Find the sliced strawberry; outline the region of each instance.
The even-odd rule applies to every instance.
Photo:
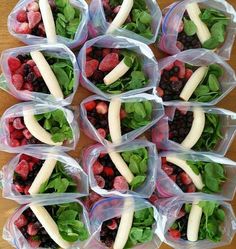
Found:
[[[96,105],[96,109],[97,113],[102,114],[106,114],[108,111],[108,105],[104,102],[102,101],[100,102]]]
[[[17,166],[16,165],[15,172],[20,175],[23,179],[26,179],[28,175],[29,171],[29,166],[27,161],[23,160],[21,160]]]
[[[176,180],[177,176],[175,175],[169,175],[170,179],[175,182],[176,182]]]
[[[18,69],[21,65],[21,63],[19,59],[14,57],[9,57],[8,60],[8,65],[11,72],[13,72]]]
[[[162,168],[164,172],[168,175],[171,175],[172,174],[174,170],[173,171],[173,167],[172,167],[167,164],[162,164]]]
[[[14,74],[12,77],[12,83],[17,90],[21,90],[21,89],[23,85],[24,79],[23,81],[23,76],[20,74]]]
[[[21,121],[23,121],[21,117],[17,117],[19,118],[15,118],[13,122],[13,125],[15,129],[20,130],[25,128],[25,126],[23,122]]]
[[[111,49],[109,48],[104,48],[102,51],[102,56],[104,57],[108,55],[110,52],[111,54]]]
[[[27,11],[27,15],[29,24],[29,28],[32,29],[35,27],[36,27],[36,25],[40,23],[41,19],[42,19],[41,14],[40,12],[29,11],[28,13]]]
[[[125,110],[122,108],[120,110],[120,118],[121,120],[125,118],[126,118],[127,114]]]
[[[90,54],[93,50],[93,47],[90,47],[86,48],[86,55]]]
[[[24,138],[23,132],[20,130],[16,130],[10,134],[10,136],[13,140],[14,139],[20,140]]]
[[[39,228],[37,224],[31,222],[31,223],[28,224],[27,229],[27,233],[31,236],[35,236],[38,232]]]
[[[183,62],[176,60],[174,64],[175,64],[175,66],[179,67],[179,70],[178,77],[182,79],[185,77],[185,64]]]
[[[124,191],[129,189],[129,186],[127,182],[123,176],[116,176],[114,179],[114,181],[113,185],[114,189],[115,189],[119,191]]]
[[[180,239],[181,235],[180,231],[176,229],[169,229],[169,231],[168,231],[170,236],[174,239],[176,239],[174,240]]]
[[[28,140],[25,138],[24,137],[21,141],[21,146],[27,145],[28,144]]]
[[[27,22],[27,14],[25,10],[20,10],[17,14],[16,16],[16,20],[19,22]]]
[[[108,222],[107,227],[111,230],[113,230],[117,229],[118,225],[115,219],[111,219],[109,223]]]
[[[39,11],[39,4],[36,2],[32,2],[28,4],[27,7],[27,11],[32,11],[36,12]]]
[[[29,244],[32,248],[39,248],[39,247],[41,243],[41,241],[39,240],[37,240],[33,237],[28,238],[27,240]]]
[[[196,188],[194,184],[192,182],[191,184],[187,186],[187,192],[189,193],[196,192]]]
[[[35,63],[32,59],[30,60],[29,60],[25,63],[29,65],[33,68],[33,67],[37,65]]]
[[[106,55],[100,63],[99,66],[99,70],[103,71],[104,72],[108,72],[115,68],[119,63],[120,62],[119,59],[119,55],[116,53],[111,53],[107,55]]]
[[[103,171],[105,174],[105,175],[109,177],[110,176],[114,176],[114,170],[110,167],[105,167],[104,166]]]
[[[105,129],[101,128],[100,128],[98,129],[97,130],[97,131],[102,138],[105,138],[106,137],[106,133]]]
[[[26,90],[31,91],[32,93],[33,89],[34,91],[32,83],[28,82],[26,82],[25,84],[24,82],[23,89]]]
[[[103,177],[99,175],[95,175],[95,179],[97,183],[97,184],[100,188],[104,188],[105,186],[105,181]]]
[[[20,228],[26,225],[27,225],[28,222],[26,217],[22,214],[18,217],[17,221],[16,219],[14,223],[17,227],[18,228]]]
[[[97,69],[99,64],[99,61],[94,59],[93,59],[89,61],[86,61],[85,66],[85,71],[86,77],[91,77]]]
[[[31,32],[31,28],[29,27],[29,23],[25,22],[23,23],[18,24],[20,25],[16,25],[15,30],[16,33],[23,34],[30,34]]]
[[[28,139],[32,138],[32,134],[30,133],[28,129],[24,129],[23,132],[24,135],[26,139]]]
[[[93,171],[94,175],[97,175],[103,172],[103,165],[97,161],[93,164]]]
[[[188,184],[192,183],[192,181],[188,174],[186,172],[182,172],[181,174],[180,172],[180,178],[183,184],[186,185],[190,185]]]
[[[96,106],[97,105],[95,101],[92,101],[85,103],[84,106],[87,111],[92,111]]]
[[[156,91],[157,89],[157,93],[159,97],[163,97],[164,96],[164,92],[162,88],[161,87],[157,87]]]
[[[33,68],[34,74],[35,72],[36,77],[41,77],[41,74],[37,66],[34,66]]]
[[[193,72],[191,69],[187,68],[186,69],[185,74],[185,78],[188,79],[192,76]]]
[[[18,184],[14,184],[14,187],[16,191],[20,193],[24,193],[24,189],[25,187],[21,185]]]
[[[16,147],[20,146],[20,144],[19,140],[15,139],[11,139],[9,145],[12,147]]]

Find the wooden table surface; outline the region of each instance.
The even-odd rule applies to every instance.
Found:
[[[7,19],[8,15],[17,2],[16,0],[1,0],[0,5],[1,14],[0,21],[0,52],[6,49],[24,45],[18,41],[9,34],[7,28]],[[4,224],[9,216],[14,210],[18,206],[15,202],[1,198],[0,207],[0,232],[2,235],[2,229]],[[7,93],[0,91],[0,116],[8,108],[19,101]],[[219,106],[236,112],[236,90],[234,90],[217,106]],[[82,148],[92,142],[91,140],[86,137],[82,132],[76,151],[71,152],[70,155],[78,157]],[[83,98],[84,98],[91,94],[86,90],[81,87],[79,87],[78,91],[73,103],[74,105],[78,105]],[[6,164],[14,155],[0,152],[0,165],[2,166]],[[236,138],[230,148],[227,154],[228,157],[233,160],[236,160]],[[236,69],[236,46],[234,46],[230,62],[231,66]],[[12,248],[7,242],[0,238],[0,249],[8,249]],[[161,8],[166,6],[173,2],[173,0],[159,0],[158,2]],[[235,249],[236,247],[236,237],[232,243],[233,244],[222,248]],[[164,56],[155,49],[153,49],[158,59]],[[232,203],[235,213],[236,211],[236,197]],[[236,0],[231,0],[230,2],[236,9]],[[165,249],[170,247],[163,244],[160,249]]]

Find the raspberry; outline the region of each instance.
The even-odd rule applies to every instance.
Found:
[[[32,134],[30,133],[28,129],[24,129],[23,132],[24,135],[26,139],[28,139],[32,138]]]
[[[23,85],[24,79],[23,81],[23,76],[20,74],[14,74],[12,77],[12,83],[17,90],[21,90],[21,89]]]
[[[25,138],[21,140],[21,146],[27,145],[28,144],[28,140]]]
[[[20,142],[16,139],[11,139],[10,142],[10,146],[12,147],[16,147],[20,146]]]
[[[9,57],[8,60],[8,65],[10,69],[11,72],[13,72],[18,69],[21,65],[21,63],[19,59],[14,57]]]
[[[194,184],[192,182],[189,186],[188,184],[187,190],[187,194],[188,193],[196,192],[196,188]]]
[[[13,122],[13,125],[15,129],[20,130],[25,128],[25,126],[22,121],[22,118],[18,117],[19,118],[15,118]]]
[[[21,160],[18,164],[15,169],[15,172],[21,176],[24,180],[27,179],[28,173],[29,173],[29,169],[28,162],[24,160]]]
[[[25,195],[29,195],[30,193],[29,192],[30,186],[26,186],[24,189],[24,193]]]
[[[97,184],[100,188],[104,188],[105,186],[105,181],[103,177],[99,175],[95,175],[95,179],[97,183]]]
[[[100,63],[99,66],[99,70],[104,72],[108,72],[115,68],[119,63],[120,62],[119,59],[119,55],[116,53],[111,53],[107,55],[106,55]]]
[[[9,133],[15,132],[14,131],[15,129],[13,125],[11,123],[10,125],[9,123],[8,128]]]
[[[27,22],[27,14],[25,10],[21,10],[17,13],[16,20],[19,22]]]
[[[177,82],[179,80],[178,77],[174,76],[173,75],[170,79],[170,81],[175,82]]]
[[[161,157],[161,160],[162,164],[167,164],[167,162],[166,157]]]
[[[26,217],[22,214],[21,214],[17,220],[15,220],[14,224],[18,227],[16,228],[20,228],[28,224],[26,223],[28,222]]]
[[[87,78],[88,76],[88,78],[92,76],[96,70],[99,64],[98,60],[93,59],[89,61],[86,61],[85,68],[85,74]]]
[[[35,165],[35,163],[34,162],[30,162],[28,163],[29,167],[29,171],[32,171]]]
[[[18,184],[14,184],[14,187],[16,191],[20,193],[24,193],[24,186],[22,186]]]
[[[191,69],[187,68],[186,69],[185,74],[185,78],[188,79],[192,76],[193,72]]]
[[[127,182],[123,176],[117,176],[114,178],[114,182],[113,185],[114,189],[121,191],[124,191],[129,189],[129,186]]]
[[[96,106],[96,102],[95,101],[92,101],[85,103],[84,106],[87,111],[92,111]]]
[[[31,157],[30,156],[25,154],[21,154],[20,159],[21,160],[23,160],[30,161]]]
[[[103,165],[97,161],[93,164],[93,171],[94,175],[97,175],[103,172]]]
[[[41,14],[40,12],[29,11],[28,13],[27,11],[27,15],[29,24],[29,28],[31,29],[35,28],[37,24],[39,24],[42,19]]]
[[[176,239],[174,240],[180,239],[181,235],[180,231],[176,229],[169,229],[169,231],[168,231],[170,236],[174,239]]]
[[[25,63],[21,65],[15,72],[16,74],[20,74],[20,75],[24,76],[24,67]]]
[[[20,25],[16,25],[15,32],[19,33],[20,34],[30,34],[31,32],[31,30],[28,23],[26,22],[22,23],[18,24]]]
[[[111,219],[107,225],[107,227],[111,230],[113,230],[117,229],[118,226],[117,223],[115,219]]]
[[[108,176],[114,176],[114,172],[112,168],[108,167],[104,167],[103,170],[107,177]]]
[[[103,128],[99,128],[98,130],[97,128],[97,131],[102,138],[105,138],[106,136],[106,132]]]
[[[31,222],[31,223],[28,224],[27,228],[27,232],[30,236],[34,236],[38,233],[39,227],[38,228],[37,224]]]
[[[186,185],[190,185],[188,184],[192,183],[192,181],[188,174],[184,172],[183,171],[180,175],[180,178],[183,184]]]
[[[176,60],[174,64],[175,64],[175,66],[179,67],[179,72],[178,76],[181,80],[182,79],[185,77],[185,64],[183,62]]]
[[[97,201],[102,197],[96,193],[97,192],[91,191],[90,195],[89,193],[89,198],[91,202],[95,202]]]
[[[171,175],[169,176],[172,181],[176,182],[176,180],[177,176],[175,175]]]
[[[108,107],[106,103],[102,101],[100,102],[96,105],[96,110],[98,114],[103,114],[103,115],[107,113],[108,111]]]

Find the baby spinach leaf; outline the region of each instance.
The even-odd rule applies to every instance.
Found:
[[[194,36],[192,35],[196,34],[197,30],[197,26],[195,24],[192,20],[187,20],[189,19],[184,18],[184,30],[187,36]]]
[[[209,87],[211,91],[215,92],[219,90],[220,89],[219,82],[217,78],[214,74],[210,74],[208,80]]]
[[[137,188],[142,185],[145,181],[146,180],[146,176],[138,175],[139,176],[135,176],[130,184],[131,188],[131,190],[133,190]]]

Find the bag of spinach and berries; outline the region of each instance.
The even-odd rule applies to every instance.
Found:
[[[88,11],[88,7],[87,3],[83,0],[48,0],[52,13],[54,21],[56,37],[57,42],[64,44],[70,48],[75,48],[82,44],[87,38],[88,33],[87,24],[89,16]],[[12,35],[26,44],[40,44],[47,43],[46,32],[43,19],[43,15],[41,11],[40,5],[38,0],[20,0],[9,15],[8,18],[8,30]]]
[[[79,68],[74,54],[63,44],[58,44],[52,45],[42,44],[40,45],[34,45],[10,49],[4,51],[1,56],[1,66],[3,73],[0,81],[0,85],[3,90],[7,91],[18,99],[26,101],[30,100],[42,102],[55,102],[59,105],[70,105],[78,87],[79,81]],[[42,62],[38,59],[42,57]]]
[[[162,16],[160,8],[155,0],[128,0],[124,1],[118,0],[92,0],[89,6],[90,19],[89,28],[89,34],[93,37],[103,34],[108,33],[130,38],[147,44],[151,44],[155,42],[157,37],[161,21]]]
[[[222,57],[227,60],[229,59],[236,32],[236,23],[235,18],[236,14],[233,6],[228,3],[224,0],[186,0],[182,1],[177,1],[163,10],[163,15],[164,15],[162,23],[161,36],[158,44],[159,48],[169,54],[176,54],[187,49],[198,48],[205,48],[211,50],[213,50]]]

